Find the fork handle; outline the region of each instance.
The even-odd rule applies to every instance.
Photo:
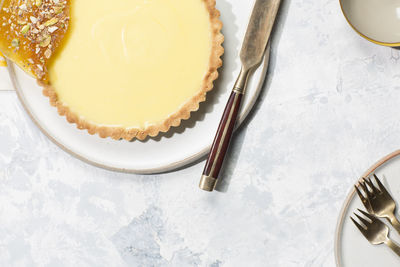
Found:
[[[400,256],[400,246],[393,242],[392,240],[388,239],[385,243],[389,248],[399,256]]]
[[[393,216],[390,216],[389,220],[393,227],[397,232],[400,236],[400,223],[398,219],[397,219],[395,215],[391,215]]]

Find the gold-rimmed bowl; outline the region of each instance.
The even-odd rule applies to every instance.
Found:
[[[352,28],[364,38],[374,43],[385,46],[396,47],[400,47],[400,0],[339,0],[343,14]]]

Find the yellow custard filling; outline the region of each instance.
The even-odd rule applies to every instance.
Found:
[[[70,108],[72,112],[95,124],[109,126],[118,126],[128,128],[141,128],[161,122],[175,112],[201,89],[202,83],[208,70],[212,46],[210,15],[203,0],[73,0],[70,9],[70,28],[63,45],[48,67],[50,83],[56,92],[59,100]]]

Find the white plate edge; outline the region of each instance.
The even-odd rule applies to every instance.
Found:
[[[347,196],[343,204],[336,224],[334,244],[334,251],[336,266],[339,267],[343,267],[342,262],[341,253],[339,252],[341,249],[341,233],[343,229],[344,216],[350,204],[351,200],[355,196],[355,191],[354,186]],[[368,176],[381,166],[390,160],[400,155],[400,150],[395,150],[395,151],[385,156],[379,160],[368,169],[358,180],[362,179],[364,177]]]
[[[205,148],[197,153],[184,159],[162,167],[143,169],[129,169],[115,168],[103,165],[90,160],[72,151],[59,142],[53,137],[48,134],[40,125],[38,121],[31,112],[30,112],[25,103],[24,97],[20,92],[18,81],[16,79],[14,64],[6,58],[8,66],[8,70],[12,84],[25,111],[29,116],[37,127],[41,130],[41,132],[55,144],[63,150],[74,157],[84,162],[96,167],[111,171],[136,174],[156,174],[170,172],[184,167],[192,163],[206,155],[211,148],[211,143]],[[269,66],[270,56],[271,51],[269,42],[263,61],[259,67],[262,67],[261,76],[257,86],[256,92],[250,100],[247,109],[241,112],[238,119],[236,129],[243,123],[253,108],[260,94],[264,84]]]

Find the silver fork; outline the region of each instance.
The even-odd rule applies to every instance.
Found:
[[[359,197],[364,205],[368,212],[378,217],[385,218],[390,222],[396,231],[400,234],[400,223],[396,217],[395,214],[396,205],[395,202],[389,193],[375,174],[374,173],[374,177],[378,186],[375,186],[372,182],[370,178],[363,178],[359,184],[364,194],[362,194],[358,187],[355,184],[355,188]]]
[[[359,223],[351,217],[350,217],[353,222],[364,236],[370,243],[374,245],[385,244],[395,252],[400,257],[400,247],[395,243],[388,237],[389,230],[388,226],[375,217],[362,210],[358,209],[363,215],[369,219],[369,220],[362,217],[355,213],[354,214],[360,221],[363,225]]]

